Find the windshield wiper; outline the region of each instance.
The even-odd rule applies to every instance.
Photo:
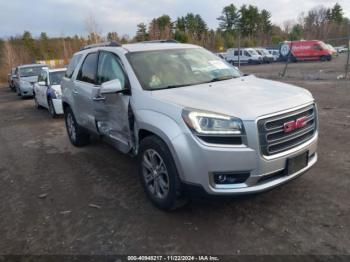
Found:
[[[165,89],[169,89],[181,87],[188,86],[190,85],[184,84],[180,84],[178,85],[171,85],[159,88],[153,89],[154,90],[150,89],[153,91]]]
[[[213,78],[210,80],[206,82],[203,83],[209,83],[221,81],[232,79],[235,78],[231,76],[229,77],[217,77]]]
[[[229,77],[217,77],[212,79],[208,81],[196,83],[187,84],[171,85],[159,88],[152,90],[153,91],[165,89],[169,89],[183,87],[197,85],[199,85],[214,82],[226,80],[232,79],[235,78],[231,76]]]

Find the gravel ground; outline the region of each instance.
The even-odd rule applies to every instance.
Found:
[[[69,143],[62,118],[51,120],[47,111],[35,109],[32,99],[20,99],[4,85],[0,90],[0,254],[197,254],[350,254],[350,94],[349,81],[337,81],[335,76],[341,74],[341,58],[328,63],[299,63],[291,65],[286,81],[306,88],[312,92],[318,102],[320,127],[319,160],[314,168],[299,178],[281,187],[259,195],[228,199],[194,199],[184,208],[169,213],[161,211],[152,206],[146,197],[139,182],[135,160],[119,153],[99,140],[94,140],[90,146],[83,148],[75,148]],[[271,78],[277,78],[281,64],[242,67],[243,71]],[[317,81],[304,78],[337,63],[336,71]]]

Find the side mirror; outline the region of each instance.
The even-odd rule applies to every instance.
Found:
[[[14,79],[17,79],[18,78],[17,75],[12,75],[13,80]]]
[[[115,79],[104,83],[101,85],[100,94],[109,94],[122,92],[124,90],[121,83],[119,79]]]
[[[39,80],[38,85],[42,86],[46,86],[46,82],[44,81],[40,81]]]

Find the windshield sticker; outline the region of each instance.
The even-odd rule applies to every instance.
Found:
[[[212,60],[207,62],[209,62],[209,63],[217,69],[229,69],[229,66],[222,61],[218,60]]]

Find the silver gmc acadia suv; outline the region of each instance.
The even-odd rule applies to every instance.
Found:
[[[123,45],[113,42],[87,46],[73,56],[62,82],[62,99],[68,136],[72,144],[76,146],[88,145],[91,134],[98,135],[122,152],[138,157],[140,179],[147,194],[156,206],[163,209],[172,209],[185,203],[189,190],[214,195],[235,195],[261,192],[280,185],[297,177],[312,167],[317,162],[317,108],[311,93],[299,87],[245,75],[206,49],[194,45],[174,43],[170,41],[155,41]]]

